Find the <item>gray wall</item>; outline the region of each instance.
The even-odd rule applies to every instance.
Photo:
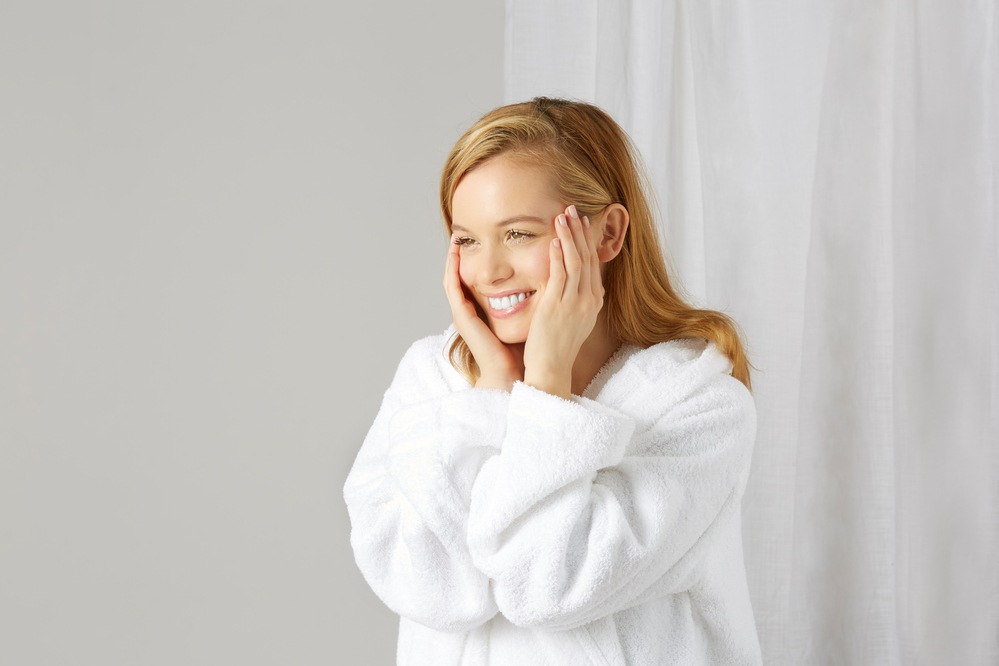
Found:
[[[478,115],[501,102],[503,2],[390,3],[183,1],[149,3],[4,1],[0,6],[0,594],[0,664],[379,664],[393,661],[396,621],[362,581],[350,554],[341,485],[399,358],[412,339],[444,329],[450,318],[439,286],[445,247],[435,200],[439,167],[454,140]]]

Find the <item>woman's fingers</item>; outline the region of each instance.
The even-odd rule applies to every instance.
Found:
[[[584,216],[583,221],[588,242],[590,271],[589,281],[592,292],[598,294],[603,295],[603,290],[602,277],[599,257],[598,252],[598,245],[601,239],[601,234],[599,229],[593,229],[588,218]]]
[[[591,263],[592,251],[590,239],[589,226],[579,215],[575,206],[571,205],[566,208],[566,217],[569,222],[568,226],[572,234],[577,254],[579,258],[579,278],[577,288],[581,290],[591,289],[591,274],[592,268]]]
[[[549,246],[549,258],[550,262],[549,277],[548,281],[544,288],[544,292],[543,296],[547,302],[557,302],[562,299],[565,287],[566,277],[566,270],[564,265],[563,250],[563,245],[560,239],[558,238],[552,240]]]
[[[597,250],[599,235],[590,225],[588,218],[580,217],[575,206],[571,205],[555,219],[556,238],[549,246],[550,269],[548,282],[544,289],[543,301],[553,306],[560,302],[568,304],[572,307],[582,306],[585,311],[590,308],[592,303],[602,304],[603,289]]]
[[[453,311],[457,308],[461,307],[464,300],[464,295],[461,287],[459,275],[459,247],[454,241],[453,235],[450,241],[446,263],[443,285],[450,305]]]
[[[575,206],[568,206],[565,213],[556,218],[556,232],[563,246],[564,266],[567,274],[565,292],[565,297],[574,294],[602,294],[603,290],[597,248],[599,237],[598,231],[592,228],[587,217],[580,217]]]
[[[470,326],[476,328],[482,323],[477,314],[473,303],[467,298],[460,279],[460,247],[451,239],[448,252],[444,280],[445,293],[452,311],[454,321],[460,332]]]
[[[576,294],[579,287],[582,261],[579,252],[577,240],[571,228],[572,222],[566,214],[560,214],[556,219],[556,233],[559,240],[566,278],[562,293],[563,298]]]
[[[454,237],[453,234],[450,240],[449,240],[443,279],[443,285],[446,291],[450,288],[451,276],[453,269],[454,271],[456,260],[456,251],[457,247],[454,241]]]

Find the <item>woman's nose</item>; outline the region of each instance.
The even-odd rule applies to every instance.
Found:
[[[482,267],[484,282],[491,284],[495,284],[509,278],[512,274],[512,267],[505,252],[501,249],[489,249],[484,254]]]

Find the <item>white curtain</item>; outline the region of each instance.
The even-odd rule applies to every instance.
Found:
[[[999,8],[993,0],[813,0],[809,2],[712,0],[507,0],[506,97],[513,102],[544,93],[594,101],[622,122],[640,148],[656,188],[671,262],[694,302],[728,312],[741,322],[749,340],[759,421],[753,472],[744,507],[746,562],[766,664],[999,664],[999,152]]]

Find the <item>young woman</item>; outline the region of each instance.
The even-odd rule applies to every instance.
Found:
[[[687,306],[671,287],[635,156],[626,135],[608,115],[589,104],[540,98],[496,109],[484,117],[457,142],[443,170],[440,205],[451,240],[443,279],[454,322],[444,334],[417,341],[405,355],[345,484],[356,561],[375,593],[400,616],[398,664],[753,664],[761,660],[743,564],[740,510],[756,430],[747,361],[735,325],[724,314]]]

